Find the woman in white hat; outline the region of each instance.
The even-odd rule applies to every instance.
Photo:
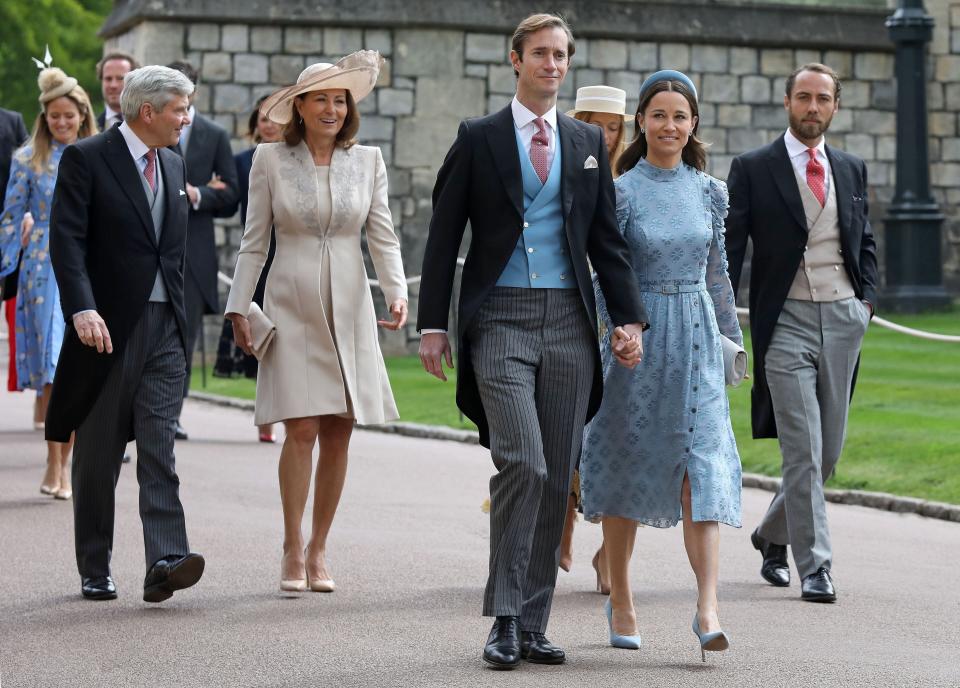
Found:
[[[617,176],[616,164],[623,147],[625,136],[625,124],[631,120],[632,116],[626,113],[626,92],[618,88],[602,85],[582,87],[578,89],[574,109],[567,112],[567,114],[581,121],[599,126],[603,131],[611,167],[615,178]]]
[[[632,115],[626,114],[626,92],[619,88],[602,85],[582,87],[578,89],[574,108],[566,114],[581,121],[599,126],[603,131],[613,178],[618,176],[617,165],[620,154],[623,150],[625,137],[625,124],[632,119]],[[567,513],[562,536],[559,565],[564,571],[569,571],[572,564],[572,539],[579,501],[579,470],[574,474],[573,493],[569,496]],[[591,561],[597,576],[597,591],[605,594],[609,594],[603,543]]]
[[[250,173],[246,224],[226,309],[238,346],[260,357],[255,414],[256,425],[283,421],[287,430],[279,462],[279,482],[284,518],[281,590],[331,592],[335,586],[325,558],[327,538],[344,484],[349,442],[354,424],[380,424],[399,418],[378,342],[377,324],[394,331],[402,328],[407,318],[407,291],[399,245],[388,206],[386,167],[378,148],[358,145],[354,139],[361,119],[356,104],[374,89],[383,60],[375,51],[358,51],[332,64],[321,63],[306,67],[295,84],[272,94],[260,108],[263,114],[284,127],[284,142],[258,145]],[[248,313],[258,278],[267,257],[271,226],[275,228],[276,252],[266,285],[263,312],[275,327],[275,336],[264,349],[252,337]],[[361,230],[365,225],[368,250],[389,309],[390,319],[377,321],[361,248]],[[305,544],[300,526],[311,482],[312,449],[319,442],[320,452],[315,474],[311,537]]]
[[[48,67],[40,72],[38,79],[41,108],[28,143],[14,154],[0,224],[0,279],[16,269],[21,249],[22,257],[16,306],[17,388],[37,390],[41,420],[45,414],[65,327],[58,289],[50,260],[49,243],[50,212],[60,159],[65,148],[80,139],[97,133],[97,125],[88,96],[75,78],[67,76],[61,69]],[[68,463],[71,444],[47,441],[47,468],[40,489],[41,493],[68,500],[72,495],[71,478]],[[22,224],[27,212],[32,215],[33,223]]]

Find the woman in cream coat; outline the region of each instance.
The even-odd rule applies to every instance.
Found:
[[[251,351],[250,325],[246,316],[269,246],[271,225],[276,229],[276,254],[267,282],[263,312],[276,326],[276,336],[261,357],[257,383],[255,424],[284,421],[287,431],[278,466],[285,532],[281,570],[281,590],[331,592],[335,587],[325,560],[326,541],[344,483],[352,424],[380,424],[398,417],[378,341],[377,323],[394,331],[404,326],[407,314],[407,295],[400,250],[388,207],[386,169],[379,148],[357,145],[353,139],[360,123],[356,103],[371,92],[383,61],[375,51],[360,51],[331,64],[315,64],[305,69],[295,84],[272,95],[261,107],[261,112],[284,127],[284,142],[258,146],[250,174],[247,220],[226,311],[234,327],[235,340],[247,353]],[[391,319],[377,321],[361,250],[361,228],[365,226],[369,252],[391,313]],[[311,537],[305,548],[300,526],[310,486],[313,447],[319,440],[320,454],[316,470]]]

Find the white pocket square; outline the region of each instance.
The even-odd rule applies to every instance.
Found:
[[[186,194],[186,193],[183,189],[179,190],[179,195],[181,196],[185,196]]]
[[[584,169],[594,169],[598,168],[598,164],[596,158],[591,155],[584,161]]]

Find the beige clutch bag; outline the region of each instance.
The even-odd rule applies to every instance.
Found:
[[[721,341],[725,380],[726,385],[737,387],[741,384],[745,376],[747,367],[747,353],[740,345],[720,333]]]
[[[276,327],[272,321],[267,317],[259,306],[255,302],[251,302],[247,316],[250,327],[251,335],[251,347],[253,354],[258,360],[262,360],[270,344],[273,340],[276,334]]]

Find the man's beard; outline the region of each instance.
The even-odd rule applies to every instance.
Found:
[[[790,127],[801,136],[804,140],[813,140],[818,138],[829,129],[830,124],[832,120],[832,115],[820,122],[804,122],[802,118],[796,118],[790,114]]]

